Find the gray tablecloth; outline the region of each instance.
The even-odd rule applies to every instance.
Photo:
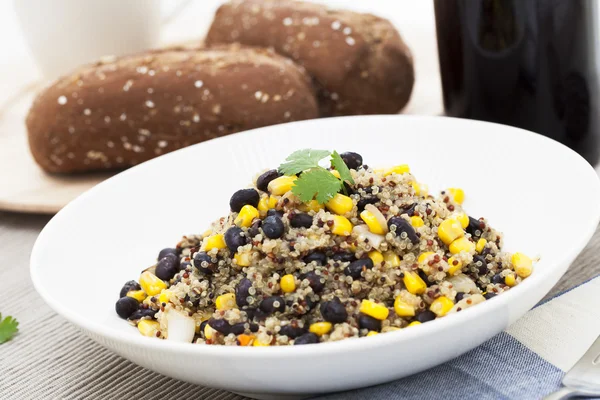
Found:
[[[0,399],[158,399],[199,399],[238,400],[244,398],[224,391],[206,388],[177,381],[146,370],[108,351],[86,337],[61,317],[55,314],[34,291],[29,274],[29,254],[37,235],[49,217],[0,213],[0,313],[17,317],[20,323],[20,333],[12,340],[0,346]],[[558,293],[600,274],[600,231],[597,231],[591,242],[548,296]]]

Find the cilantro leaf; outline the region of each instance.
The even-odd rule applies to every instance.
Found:
[[[342,186],[342,182],[327,170],[321,167],[316,167],[304,172],[295,182],[294,186],[292,188],[292,192],[298,196],[302,202],[306,202],[310,201],[314,198],[321,204],[325,203],[338,193]]]
[[[303,149],[296,151],[286,158],[286,162],[279,166],[279,172],[285,175],[294,175],[309,169],[318,167],[318,162],[332,153],[326,150]]]
[[[18,322],[13,317],[9,316],[3,319],[0,313],[0,344],[4,343],[10,340],[18,330]]]
[[[343,182],[347,182],[351,184],[355,183],[352,177],[349,169],[339,154],[335,150],[332,154],[331,161],[332,166],[340,173],[340,177]]]

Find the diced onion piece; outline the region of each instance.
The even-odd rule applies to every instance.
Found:
[[[366,204],[365,209],[373,214],[383,229],[384,231],[384,236],[389,230],[387,225],[387,221],[386,219],[377,207],[376,207],[372,204]]]
[[[369,243],[375,248],[378,248],[385,239],[386,238],[382,235],[375,234],[369,231],[368,225],[358,225],[353,228],[353,234],[360,240],[364,241],[364,239],[368,239]]]
[[[195,330],[195,323],[194,319],[175,310],[172,309],[167,312],[167,339],[172,341],[190,343],[193,341]]]
[[[468,293],[477,292],[477,287],[474,281],[470,278],[464,274],[459,274],[448,278],[448,282],[449,282],[453,285],[453,289],[459,292]]]

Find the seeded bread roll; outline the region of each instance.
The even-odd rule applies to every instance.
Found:
[[[322,115],[339,115],[396,113],[404,107],[409,100],[414,81],[413,61],[410,51],[390,22],[377,16],[346,11],[330,10],[323,6],[307,2],[284,0],[233,0],[218,9],[206,39],[206,45],[236,42],[252,46],[272,47],[279,53],[292,58],[303,66],[320,86],[319,95]]]
[[[107,60],[84,67],[72,75],[62,78],[42,92],[34,101],[26,120],[31,152],[39,165],[48,172],[67,173],[129,167],[170,151],[209,139],[244,130],[291,121],[318,117],[318,106],[310,79],[303,69],[288,59],[269,51],[232,45],[208,49],[171,49]]]

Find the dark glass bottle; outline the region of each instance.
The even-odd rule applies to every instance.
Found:
[[[497,122],[515,126],[543,134],[572,148],[594,165],[598,160],[598,145],[600,108],[598,98],[600,94],[599,77],[600,40],[598,0],[434,0],[444,104],[447,115]]]

